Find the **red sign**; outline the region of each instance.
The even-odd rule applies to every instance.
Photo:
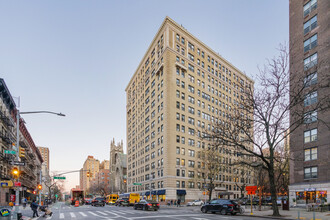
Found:
[[[256,191],[257,190],[257,186],[246,186],[246,191]]]
[[[15,202],[15,200],[16,196],[13,194],[10,195],[10,200],[11,202]]]
[[[14,182],[14,186],[21,186],[21,182]]]

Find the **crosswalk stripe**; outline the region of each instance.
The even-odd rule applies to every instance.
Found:
[[[119,215],[116,213],[108,211],[104,211],[104,212],[114,215]]]
[[[112,211],[112,212],[120,214],[125,214],[127,213],[116,211]]]
[[[85,217],[86,216],[88,216],[82,212],[79,212],[81,215]]]
[[[126,213],[131,214],[135,214],[137,212],[131,211],[125,211]]]
[[[108,215],[106,213],[99,211],[96,212],[99,213],[103,215]]]
[[[76,217],[74,213],[72,212],[70,212],[71,217],[74,218]]]
[[[64,219],[64,213],[60,213],[60,214],[59,218],[62,219]]]
[[[90,211],[87,213],[89,213],[95,216],[99,216],[98,215]]]

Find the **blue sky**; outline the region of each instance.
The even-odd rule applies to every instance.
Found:
[[[80,169],[88,155],[93,155],[100,160],[109,159],[110,139],[115,138],[118,143],[122,138],[126,147],[126,105],[125,88],[165,17],[170,17],[211,48],[253,79],[258,70],[258,66],[262,66],[267,58],[271,58],[277,53],[276,49],[280,43],[288,42],[289,18],[289,5],[287,0],[237,0],[197,1],[173,0],[164,1],[152,0],[128,1],[92,0],[50,1],[0,1],[0,77],[4,79],[13,96],[20,96],[20,111],[48,110],[65,113],[67,117],[59,117],[52,115],[23,115],[27,127],[37,145],[50,148],[50,162],[51,170],[60,171],[76,170]],[[79,183],[79,174],[67,175],[67,190]]]

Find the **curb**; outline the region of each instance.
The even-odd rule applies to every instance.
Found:
[[[262,218],[277,219],[293,220],[296,220],[296,218],[286,217],[282,216],[278,217],[274,216],[268,216],[256,215],[252,215],[242,214],[244,215],[240,215],[238,216],[251,217]]]

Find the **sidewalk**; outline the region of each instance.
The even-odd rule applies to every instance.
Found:
[[[314,212],[316,213],[311,212],[307,212],[306,209],[298,208],[290,208],[290,211],[279,209],[281,217],[274,217],[272,216],[273,210],[269,209],[260,211],[256,210],[253,210],[253,215],[251,215],[251,211],[248,207],[245,211],[244,216],[257,217],[268,217],[274,219],[294,219],[294,220],[298,219],[298,211],[299,213],[300,219],[309,220],[314,220],[313,216],[315,215],[315,220],[330,220],[330,212]]]

